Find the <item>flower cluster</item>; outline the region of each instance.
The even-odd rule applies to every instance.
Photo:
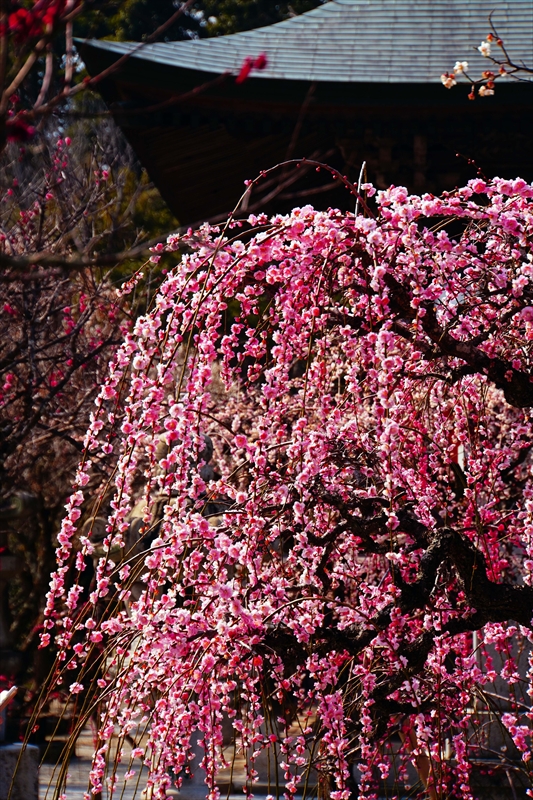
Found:
[[[238,74],[235,80],[235,84],[241,84],[247,79],[254,70],[259,71],[266,69],[268,62],[267,57],[265,53],[260,53],[256,58],[248,57],[244,61]]]
[[[41,36],[44,32],[49,33],[66,10],[74,9],[74,3],[67,0],[34,0],[33,7],[29,8],[21,5],[8,15],[7,26],[7,31],[19,44]]]
[[[469,61],[457,61],[452,72],[446,72],[441,75],[441,81],[447,89],[453,88],[457,83],[459,77],[464,76],[471,85],[471,89],[468,98],[473,101],[476,97],[476,92],[481,97],[494,96],[495,80],[507,77],[524,80],[525,76],[530,76],[533,72],[532,68],[523,62],[514,62],[511,55],[507,51],[504,42],[498,35],[494,26],[492,30],[477,48],[481,55],[491,61],[494,65],[493,70],[482,70],[480,77],[475,78],[468,74]],[[492,48],[494,42],[500,50],[499,55],[494,55]]]
[[[57,568],[48,597],[46,626],[60,650],[57,673],[81,704],[100,659],[101,720],[91,779],[95,792],[103,784],[111,738],[147,731],[142,750],[133,750],[148,766],[155,797],[164,797],[172,770],[181,784],[199,740],[208,798],[219,798],[217,778],[235,746],[246,754],[246,793],[252,793],[262,757],[271,762],[271,785],[284,784],[286,798],[323,780],[336,800],[348,799],[354,762],[358,765],[359,798],[375,798],[381,780],[408,783],[411,768],[431,792],[470,799],[471,762],[488,752],[487,725],[479,726],[474,709],[490,720],[504,685],[505,724],[528,772],[531,729],[530,673],[522,658],[533,639],[533,419],[533,187],[522,180],[477,180],[445,196],[411,196],[400,186],[375,194],[375,212],[360,216],[304,207],[270,220],[253,218],[241,239],[235,222],[222,229],[206,226],[185,242],[190,248],[163,283],[151,309],[127,335],[108,371],[85,441],[86,450],[60,536]],[[112,480],[97,493],[87,491],[93,466],[106,459],[113,465]],[[96,575],[89,594],[83,592],[81,574],[94,559]],[[68,569],[75,562],[80,582],[68,585]],[[96,542],[94,520],[101,520],[102,535]]]

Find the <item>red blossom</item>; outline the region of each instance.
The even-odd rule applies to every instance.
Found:
[[[6,129],[7,139],[10,141],[16,141],[23,142],[27,141],[33,137],[36,131],[35,127],[29,123],[23,114],[20,114],[6,121]]]
[[[8,28],[9,32],[14,38],[17,43],[21,43],[29,39],[39,37],[47,30],[52,29],[65,9],[66,0],[37,0],[31,10],[24,7],[20,7],[8,15]]]
[[[252,67],[257,70],[263,70],[268,66],[268,62],[267,57],[265,53],[260,53],[256,58]]]
[[[256,58],[248,57],[244,60],[239,73],[235,80],[237,84],[243,83],[249,76],[253,70],[258,70],[260,71],[266,68],[268,64],[266,53],[261,53]]]
[[[20,43],[28,39],[37,37],[42,34],[43,28],[42,21],[29,10],[24,8],[19,8],[18,10],[10,14],[8,18],[8,28],[15,41]]]
[[[252,58],[248,57],[244,60],[239,73],[235,80],[236,84],[240,84],[244,82],[249,76],[252,70],[254,62]]]

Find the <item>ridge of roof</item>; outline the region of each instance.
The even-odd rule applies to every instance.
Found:
[[[238,74],[245,58],[265,53],[269,62],[266,69],[252,74],[253,79],[357,83],[439,83],[441,74],[452,69],[456,60],[469,60],[471,74],[477,75],[491,64],[475,49],[490,31],[486,0],[330,0],[322,5],[306,13],[266,27],[214,38],[142,45],[138,43],[85,40],[83,45],[123,55],[131,52],[132,57],[174,67],[214,74],[230,73]],[[533,65],[533,0],[494,0],[493,22],[514,62]]]

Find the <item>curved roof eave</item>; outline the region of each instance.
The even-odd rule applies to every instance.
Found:
[[[265,53],[268,60],[267,69],[252,74],[258,79],[355,83],[439,83],[442,72],[451,70],[456,60],[469,60],[471,74],[477,75],[492,65],[475,48],[490,30],[486,0],[339,0],[331,0],[311,11],[271,26],[215,38],[143,45],[137,43],[88,40],[85,45],[120,55],[131,53],[132,57],[174,67],[213,74],[238,74],[245,58]],[[533,63],[533,0],[499,0],[494,6],[493,22],[515,62]]]

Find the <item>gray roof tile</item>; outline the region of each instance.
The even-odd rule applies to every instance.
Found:
[[[257,78],[315,81],[393,83],[438,83],[442,72],[451,70],[456,60],[468,60],[473,76],[490,67],[490,62],[479,54],[476,48],[489,32],[488,15],[494,9],[493,20],[513,60],[533,65],[533,0],[424,0],[332,0],[307,13],[267,27],[217,38],[146,45],[135,53],[134,57],[177,67],[217,74],[227,71],[237,75],[245,58],[267,53],[268,68],[252,75]],[[91,41],[89,45],[120,54],[131,52],[139,45],[129,42]]]

